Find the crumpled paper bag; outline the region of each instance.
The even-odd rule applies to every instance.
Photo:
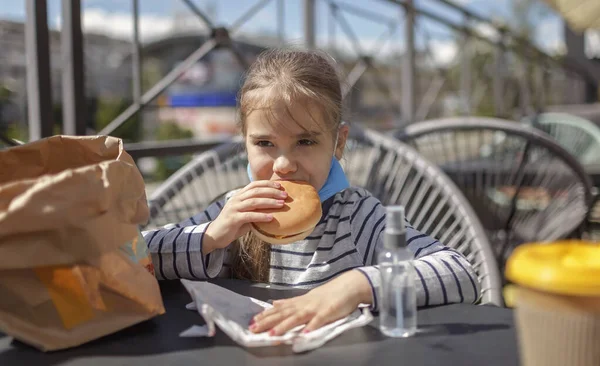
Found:
[[[143,179],[133,160],[125,151],[121,139],[106,136],[86,137],[56,136],[0,151],[0,330],[22,341],[45,351],[72,347],[114,332],[165,312],[162,299],[145,243],[139,232],[138,225],[145,222],[149,216]]]
[[[350,315],[344,318],[308,333],[302,333],[303,326],[299,326],[280,336],[271,336],[267,332],[256,334],[249,331],[248,327],[251,320],[255,315],[272,306],[271,304],[249,297],[244,296],[207,282],[185,280],[180,280],[192,297],[194,303],[187,305],[188,309],[197,310],[206,322],[206,327],[193,326],[179,335],[184,337],[203,336],[213,337],[216,332],[215,324],[238,344],[245,347],[259,347],[286,344],[292,345],[293,352],[305,352],[319,347],[347,330],[369,324],[373,317],[367,306],[363,306]]]

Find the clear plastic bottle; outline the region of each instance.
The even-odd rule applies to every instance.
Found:
[[[406,232],[404,214],[404,208],[400,206],[388,206],[386,216],[386,226],[384,234],[384,248],[378,255],[378,262],[381,274],[381,287],[379,308],[380,312],[380,329],[383,334],[392,337],[408,337],[414,335],[416,331],[417,321],[416,293],[415,284],[414,257],[407,247],[406,240]]]

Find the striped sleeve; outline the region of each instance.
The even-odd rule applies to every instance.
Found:
[[[415,254],[415,280],[418,306],[427,306],[463,302],[474,303],[479,297],[480,286],[476,275],[471,265],[465,257],[456,251],[445,246],[438,241],[418,231],[407,224],[407,240],[408,248]],[[363,258],[363,263],[367,266],[358,268],[368,279],[373,291],[373,310],[377,310],[381,283],[379,268],[375,265],[377,260],[376,255],[377,251],[383,249],[383,243],[385,224],[385,209],[374,196],[366,196],[360,201],[364,201],[358,207],[359,201],[355,205],[353,213],[354,217],[351,223],[351,231],[355,246]]]
[[[220,212],[224,203],[220,201],[212,204],[204,211],[177,224],[170,224],[159,229],[141,232],[148,246],[155,269],[156,277],[160,280],[185,278],[186,279],[210,279],[218,276],[222,271],[225,249],[218,249],[205,256],[202,253],[202,241],[207,228]]]

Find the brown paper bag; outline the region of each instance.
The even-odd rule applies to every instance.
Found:
[[[153,270],[137,225],[148,219],[148,209],[142,177],[131,157],[125,152],[121,139],[106,136],[86,137],[55,136],[0,152],[0,329],[5,333],[45,351],[61,349],[79,345],[163,313],[164,309],[157,281],[147,269]]]

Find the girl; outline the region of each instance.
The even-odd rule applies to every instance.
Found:
[[[385,211],[381,203],[365,189],[350,187],[338,161],[342,156],[349,129],[341,123],[342,100],[340,84],[334,67],[320,53],[292,50],[272,50],[260,55],[250,68],[240,93],[239,107],[241,128],[249,161],[248,170],[252,183],[211,205],[203,212],[181,223],[143,233],[148,244],[159,279],[187,278],[192,279],[208,279],[228,276],[311,290],[303,296],[274,302],[274,307],[256,316],[249,330],[256,332],[270,331],[271,335],[279,335],[298,325],[306,324],[306,333],[348,315],[361,303],[370,304],[375,312],[378,306],[379,270],[374,264],[377,249],[382,247]],[[417,296],[418,306],[477,301],[479,295],[479,282],[470,264],[461,254],[408,226],[407,242],[415,257]],[[285,246],[274,246],[258,241],[249,231],[250,223],[271,221],[272,217],[256,210],[282,206],[286,195],[277,180],[304,180],[316,188],[322,201],[323,216],[313,233],[304,240]]]

